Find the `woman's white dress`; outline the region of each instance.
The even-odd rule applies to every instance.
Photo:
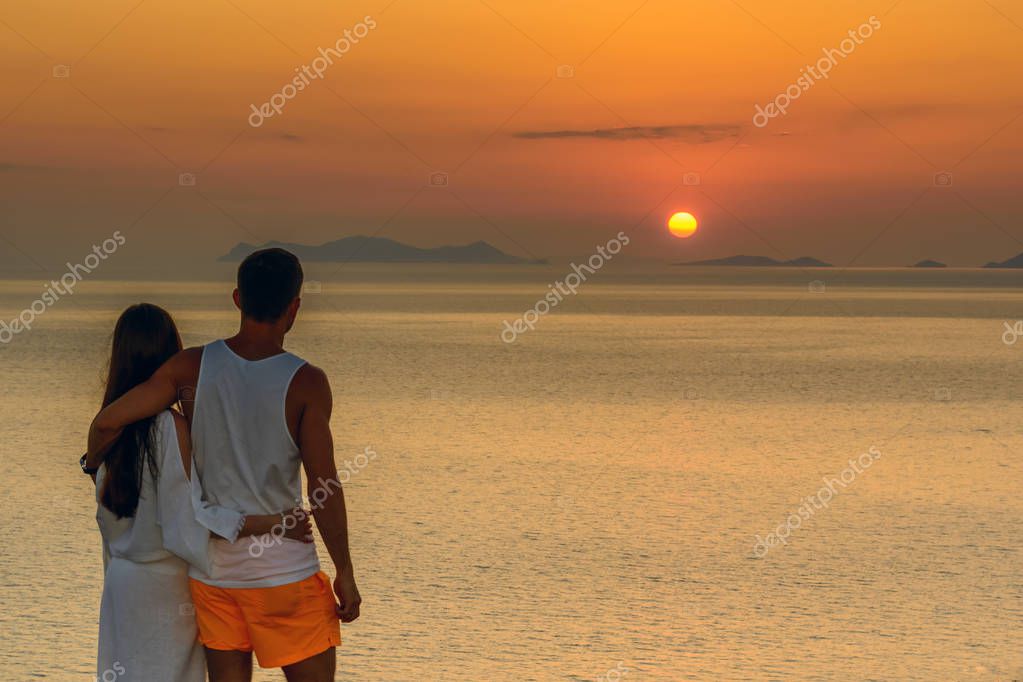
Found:
[[[106,570],[101,604],[97,672],[98,680],[124,682],[204,682],[205,678],[205,656],[199,643],[188,581],[189,564],[208,570],[209,531],[195,519],[202,488],[186,476],[178,442],[173,413],[166,411],[157,416],[154,431],[155,456],[159,471],[154,481],[147,463],[144,467],[143,482],[138,508],[133,518],[117,519],[116,515],[98,503],[97,519],[103,539]],[[218,507],[215,514],[224,527],[236,533],[243,522],[242,515]],[[106,470],[101,466],[97,476],[97,497]]]

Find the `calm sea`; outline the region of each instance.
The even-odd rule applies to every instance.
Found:
[[[339,680],[652,680],[1023,680],[1023,465],[1022,338],[1017,344],[1014,323],[1023,316],[1020,274],[976,271],[660,271],[653,275],[602,272],[510,344],[501,341],[502,322],[522,316],[566,273],[554,268],[447,271],[417,266],[404,269],[354,268],[311,287],[289,347],[329,372],[335,393],[334,427],[339,463],[371,447],[377,454],[347,485],[356,567],[364,602],[362,619],[345,627]],[[228,335],[236,325],[227,283],[84,282],[0,349],[3,377],[0,579],[0,666],[5,680],[92,680],[102,566],[90,486],[76,466],[97,403],[106,351],[115,316],[128,303],[151,300],[171,310],[191,345]],[[9,319],[41,295],[39,282],[0,281],[0,318]],[[870,448],[880,454],[802,519],[808,500]],[[781,526],[788,538],[764,554],[753,545]]]

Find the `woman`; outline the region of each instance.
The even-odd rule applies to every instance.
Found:
[[[183,416],[169,409],[158,416],[132,424],[105,453],[104,462],[96,472],[97,519],[103,539],[106,568],[101,607],[97,673],[99,680],[162,682],[204,682],[206,661],[197,634],[188,582],[188,564],[207,569],[209,531],[196,521],[196,508],[215,531],[233,541],[238,536],[279,532],[290,538],[311,541],[311,529],[307,514],[295,514],[296,524],[289,530],[282,515],[245,517],[237,512],[203,503],[200,483],[191,476],[191,450],[188,426]],[[114,332],[108,379],[103,404],[108,405],[133,387],[147,380],[164,362],[181,350],[180,336],[170,315],[153,304],[132,305],[120,316]]]

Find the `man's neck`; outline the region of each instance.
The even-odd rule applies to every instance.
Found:
[[[258,360],[284,352],[283,345],[286,331],[277,323],[263,323],[243,318],[238,333],[225,341],[233,352],[249,360]]]

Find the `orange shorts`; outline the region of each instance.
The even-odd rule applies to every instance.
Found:
[[[322,571],[302,581],[270,588],[223,588],[208,585],[192,579],[190,583],[200,641],[207,648],[215,650],[255,652],[259,665],[264,668],[278,668],[299,662],[341,644],[340,625],[329,579]]]

